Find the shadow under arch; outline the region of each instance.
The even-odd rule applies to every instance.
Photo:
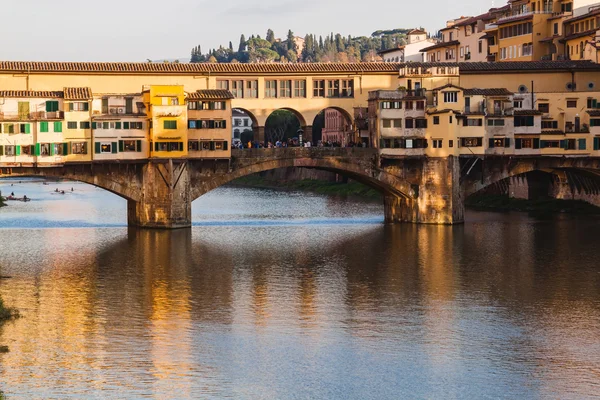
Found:
[[[354,180],[374,189],[386,196],[394,196],[409,201],[414,200],[415,191],[411,183],[389,173],[380,170],[374,175],[369,173],[359,164],[324,158],[315,158],[303,157],[299,158],[292,158],[272,160],[261,162],[236,169],[225,175],[217,176],[199,181],[191,181],[191,202],[207,193],[236,179],[253,174],[271,170],[290,167],[316,169],[332,172]]]

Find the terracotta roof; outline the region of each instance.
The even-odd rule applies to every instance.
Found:
[[[93,95],[92,94],[91,88],[87,87],[76,87],[70,88],[64,87],[64,98],[67,100],[87,100],[92,99]]]
[[[597,29],[592,29],[585,31],[568,35],[559,40],[560,43],[566,43],[566,41],[573,39],[575,39],[588,36],[595,37]]]
[[[439,110],[427,111],[428,116],[429,115],[432,115],[443,114],[451,112],[455,114],[460,114],[460,112],[455,110],[449,109],[441,109],[443,110]]]
[[[424,52],[432,50],[439,48],[442,48],[452,46],[456,46],[460,44],[461,43],[457,40],[453,40],[453,41],[446,42],[442,42],[419,50],[420,52]]]
[[[5,98],[63,98],[63,91],[25,91],[7,90],[5,91],[0,91],[0,97]]]
[[[507,20],[497,21],[496,24],[498,25],[502,25],[516,22],[528,20],[533,18],[533,14],[525,14],[527,15],[517,16],[516,16]]]
[[[425,34],[427,33],[423,30],[419,29],[414,29],[410,31],[406,34],[408,35],[417,34]]]
[[[587,113],[591,116],[597,117],[600,116],[600,109],[594,109],[592,110],[587,110]]]
[[[486,89],[472,88],[470,89],[464,89],[464,94],[467,95],[471,95],[494,96],[506,96],[514,94],[508,90],[504,88],[492,88]]]
[[[593,10],[581,15],[567,19],[564,20],[563,23],[566,24],[584,19],[600,14],[600,8],[597,8]]]
[[[513,72],[534,71],[549,71],[564,70],[568,71],[575,70],[581,70],[600,71],[600,65],[587,60],[580,60],[576,61],[569,60],[565,61],[533,61],[481,62],[459,63],[460,73],[486,72],[489,71],[509,71]]]
[[[388,53],[397,51],[402,49],[406,46],[397,46],[399,47],[388,49],[378,51],[377,54],[386,54]]]
[[[331,73],[350,72],[358,73],[363,72],[390,72],[399,70],[399,65],[395,63],[374,62],[370,63],[278,63],[260,64],[238,63],[234,64],[226,63],[129,63],[107,62],[28,62],[0,61],[0,72],[22,72],[27,71],[31,73],[48,72],[70,72],[93,73],[103,72],[118,73],[179,73],[186,74],[209,73],[292,73],[315,72]]]
[[[538,110],[514,110],[514,115],[517,116],[525,116],[540,115],[544,114],[540,111]]]
[[[234,98],[233,94],[227,90],[199,90],[188,94],[187,99],[192,100],[224,99],[225,100]]]
[[[437,91],[448,88],[455,88],[461,90],[466,90],[463,88],[450,83],[449,83],[442,86],[432,89],[432,91]]]

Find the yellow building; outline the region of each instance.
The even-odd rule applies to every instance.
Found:
[[[598,55],[598,47],[600,47],[597,39],[600,28],[600,8],[596,8],[584,14],[565,19],[563,23],[564,25],[564,36],[560,39],[560,43],[564,45],[564,54],[566,58],[573,60],[590,60],[595,62],[599,62]]]
[[[187,145],[188,141],[187,116],[184,87],[180,85],[150,85],[143,93],[145,107],[147,111],[150,124],[149,135],[150,133],[150,157],[160,157],[169,158],[186,157],[188,153]]]
[[[63,134],[63,143],[54,143],[51,152],[56,155],[62,154],[65,159],[61,161],[80,162],[88,162],[92,160],[92,153],[90,150],[92,135],[91,123],[92,107],[91,108],[93,97],[90,87],[83,87],[81,88],[64,88],[65,124]]]
[[[188,118],[187,124],[188,130],[188,153],[190,158],[210,158],[214,159],[231,157],[231,128],[229,125],[232,120],[232,111],[231,102],[233,95],[227,90],[199,90],[195,92],[189,93],[186,99],[188,110],[187,114]]]

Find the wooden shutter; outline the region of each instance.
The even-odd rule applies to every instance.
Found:
[[[521,149],[522,147],[522,139],[515,139],[515,149]]]
[[[54,123],[54,132],[59,133],[63,132],[62,131],[62,122],[57,121],[55,122]]]
[[[210,150],[213,151],[215,150],[215,143],[216,142],[212,141],[210,143]]]
[[[54,155],[54,143],[50,143],[49,146],[49,154],[50,156]]]
[[[228,149],[228,141],[224,141],[223,144],[223,150],[227,151]]]
[[[489,148],[494,148],[494,140],[495,139],[491,138],[489,140]]]
[[[125,130],[129,130],[130,128],[130,122],[123,122],[123,129]]]
[[[116,122],[115,125],[115,129],[120,130],[122,129],[122,122]]]
[[[586,139],[584,138],[582,139],[578,139],[579,150],[586,150]]]
[[[62,155],[65,156],[69,154],[69,148],[70,142],[67,142],[63,143],[63,150]]]
[[[91,127],[92,125],[92,129],[96,130],[97,128],[97,122],[92,122]]]
[[[142,142],[141,140],[137,140],[136,143],[136,151],[138,152],[142,152]]]
[[[95,142],[94,145],[94,150],[95,154],[100,154],[101,152],[101,143],[99,142]]]
[[[118,148],[119,152],[124,152],[124,142],[123,140],[119,140],[118,143]]]
[[[21,147],[20,145],[16,145],[15,148],[15,155],[18,156],[21,154]]]
[[[69,111],[73,111],[74,109],[74,103],[70,102],[69,105]]]
[[[40,156],[41,152],[41,145],[40,143],[36,143],[35,145],[35,149],[34,154],[36,156]]]
[[[31,155],[35,155],[35,145],[31,145],[29,146],[30,148],[30,153]]]
[[[40,123],[40,132],[45,133],[47,133],[49,131],[48,126],[48,122],[46,121]]]
[[[25,132],[26,134],[30,134],[31,132],[31,128],[29,123],[25,124]]]
[[[117,154],[118,152],[118,142],[112,142],[111,149],[112,154]]]
[[[594,140],[594,150],[600,150],[600,137],[595,137]]]
[[[540,147],[540,139],[538,138],[534,138],[533,141],[533,149],[539,149]]]
[[[0,146],[0,156],[3,156],[4,154],[4,146]]]
[[[155,142],[155,151],[159,151],[159,143],[157,142]]]
[[[506,138],[503,140],[505,140],[504,142],[505,148],[509,148],[510,146],[510,138]]]

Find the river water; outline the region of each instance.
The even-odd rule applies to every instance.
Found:
[[[83,184],[0,181],[1,193],[34,198],[30,203],[12,202],[0,211],[0,276],[0,294],[8,305],[18,307],[23,317],[0,328],[0,343],[10,346],[10,352],[0,356],[0,388],[9,399],[122,398],[346,399],[537,398],[574,399],[600,397],[600,219],[562,215],[535,218],[526,214],[468,212],[464,226],[384,226],[381,205],[306,194],[235,188],[217,189],[193,203],[194,228],[170,232],[126,228],[126,202],[109,193]],[[52,193],[56,187],[66,191],[65,195]]]

